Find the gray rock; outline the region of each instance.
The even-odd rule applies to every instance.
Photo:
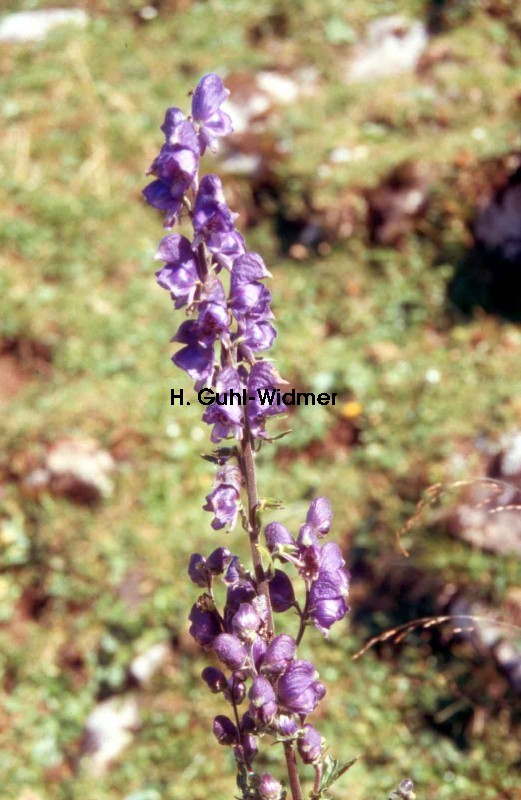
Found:
[[[84,28],[88,23],[88,14],[82,9],[48,9],[35,11],[19,12],[7,15],[0,22],[0,42],[9,43],[22,43],[43,41],[51,30],[59,26],[72,24]]]
[[[398,15],[377,18],[369,24],[365,40],[354,48],[353,56],[346,69],[345,77],[347,82],[358,82],[380,77],[389,77],[413,71],[416,67],[428,43],[427,29],[424,24],[418,21],[410,21]]]

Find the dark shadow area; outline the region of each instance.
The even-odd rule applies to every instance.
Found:
[[[461,260],[448,290],[448,299],[465,314],[470,315],[476,307],[515,322],[521,321],[521,168],[518,168],[495,192],[486,206],[477,214],[474,225],[475,245]]]

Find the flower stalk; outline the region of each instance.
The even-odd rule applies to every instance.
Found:
[[[171,360],[192,379],[196,391],[211,390],[217,400],[204,408],[203,421],[212,427],[210,439],[218,447],[207,458],[217,466],[214,482],[203,508],[212,514],[211,529],[232,532],[240,515],[250,542],[251,568],[224,546],[217,547],[207,557],[194,552],[187,570],[191,581],[202,591],[190,611],[190,634],[220,662],[221,668],[207,667],[201,675],[211,692],[220,693],[231,708],[231,717],[220,714],[213,720],[213,731],[219,743],[232,749],[237,766],[237,782],[243,800],[283,800],[287,789],[269,773],[257,774],[254,766],[261,738],[282,744],[291,799],[303,800],[298,764],[314,767],[313,799],[320,800],[333,781],[346,770],[325,753],[323,737],[307,720],[327,692],[314,665],[296,653],[306,630],[312,625],[325,636],[348,612],[349,577],[340,548],[332,541],[323,541],[330,531],[333,515],[327,498],[314,498],[296,537],[278,521],[263,527],[262,514],[265,507],[280,507],[259,499],[255,461],[261,445],[271,440],[266,427],[270,419],[285,410],[273,399],[283,381],[270,360],[261,355],[270,349],[276,336],[271,308],[271,294],[264,282],[270,275],[260,255],[249,251],[225,199],[220,179],[214,174],[199,176],[201,159],[207,149],[215,151],[218,139],[232,133],[231,119],[221,107],[229,93],[217,75],[205,75],[193,92],[190,116],[178,108],[167,108],[163,124],[164,144],[148,171],[155,179],[142,191],[147,202],[162,212],[167,230],[186,219],[192,226],[191,238],[171,232],[161,240],[156,257],[164,266],[156,273],[158,284],[169,292],[175,309],[185,308],[187,313],[172,340],[179,346]],[[276,633],[275,616],[296,609],[301,619],[295,637]],[[223,584],[225,599],[220,608],[215,585]],[[302,607],[296,596],[305,596]]]

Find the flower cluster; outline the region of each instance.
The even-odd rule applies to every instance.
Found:
[[[175,309],[186,308],[187,315],[171,341],[181,346],[173,357],[175,365],[186,372],[197,389],[214,387],[218,400],[204,410],[203,419],[211,428],[211,441],[218,447],[210,458],[219,467],[203,508],[213,514],[211,528],[231,530],[240,516],[249,539],[253,569],[248,569],[225,547],[218,547],[206,558],[197,552],[191,556],[188,573],[193,583],[203,590],[190,613],[190,633],[202,647],[212,651],[219,666],[208,666],[201,676],[212,692],[221,693],[232,708],[230,716],[220,714],[214,719],[213,731],[219,743],[232,747],[238,766],[238,782],[247,800],[281,800],[286,792],[281,783],[268,773],[256,774],[253,768],[260,736],[268,734],[283,744],[293,800],[303,800],[295,760],[295,747],[303,763],[314,766],[317,788],[326,763],[322,737],[307,719],[327,692],[312,662],[299,658],[297,650],[307,626],[313,625],[325,635],[348,613],[349,578],[339,546],[322,540],[329,533],[333,514],[326,498],[315,498],[296,537],[280,522],[271,522],[262,531],[262,512],[271,505],[258,497],[255,473],[255,452],[268,437],[267,418],[280,412],[280,406],[260,403],[261,390],[273,391],[282,381],[272,363],[258,355],[270,349],[276,335],[272,322],[271,295],[264,282],[270,275],[260,255],[248,251],[243,237],[235,230],[236,215],[228,208],[219,178],[210,174],[199,179],[199,161],[207,148],[215,150],[217,138],[232,132],[231,120],[221,107],[228,93],[218,75],[204,76],[192,94],[191,117],[176,108],[169,108],[162,126],[166,141],[148,171],[156,177],[142,193],[150,204],[164,212],[166,228],[187,219],[192,227],[191,237],[172,232],[162,239],[155,257],[165,263],[157,273],[158,284],[170,293]],[[291,611],[299,623],[294,636],[275,632],[273,614]],[[231,391],[245,397],[244,405],[218,402]],[[288,570],[299,579],[296,590]],[[269,553],[266,569],[260,552]]]
[[[201,646],[213,651],[222,668],[206,667],[202,677],[213,692],[221,692],[233,708],[233,719],[219,714],[214,721],[214,733],[221,744],[232,745],[238,763],[250,771],[257,752],[259,735],[270,734],[279,740],[296,742],[303,764],[319,765],[323,752],[323,738],[307,720],[327,691],[311,661],[298,658],[297,649],[307,623],[311,622],[327,636],[333,624],[343,619],[348,610],[346,601],[349,579],[339,547],[333,542],[320,542],[330,529],[332,514],[328,500],[320,497],[313,500],[296,539],[281,523],[271,522],[264,530],[265,543],[274,561],[295,569],[303,581],[304,607],[299,604],[292,581],[284,569],[273,569],[269,585],[269,597],[272,609],[277,613],[293,609],[300,619],[298,636],[269,634],[266,599],[258,592],[254,577],[227,548],[219,547],[206,558],[197,553],[192,555],[188,575],[196,585],[206,589],[192,608],[190,633]],[[216,602],[216,578],[225,586],[225,597],[222,611]],[[246,710],[239,716],[238,707],[247,702]]]

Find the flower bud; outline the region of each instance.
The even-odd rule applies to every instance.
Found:
[[[232,627],[235,634],[243,641],[251,641],[256,637],[256,633],[261,624],[261,620],[254,608],[250,603],[242,603],[232,619]]]
[[[269,583],[269,592],[272,605],[273,611],[278,612],[285,612],[295,604],[295,596],[292,582],[284,571],[276,569],[273,577]]]
[[[242,738],[243,744],[243,749],[246,757],[249,761],[251,763],[258,753],[257,737],[249,733],[245,733]]]
[[[220,661],[221,661],[232,670],[236,670],[241,668],[246,660],[247,656],[247,652],[244,646],[234,635],[223,633],[216,637],[213,643],[215,652]]]
[[[280,634],[273,638],[268,646],[262,662],[262,671],[268,672],[275,675],[283,673],[294,656],[296,651],[296,642],[292,637],[286,634]]]
[[[218,742],[223,745],[231,745],[236,743],[237,739],[237,729],[233,722],[227,717],[223,715],[217,715],[213,722],[213,732]]]
[[[264,773],[259,780],[258,791],[261,800],[280,800],[284,795],[284,791],[281,783],[268,773]]]
[[[212,693],[218,693],[224,691],[228,684],[225,676],[223,672],[215,667],[209,666],[204,669],[202,673],[202,678],[208,686]]]
[[[265,724],[271,720],[277,711],[277,706],[275,693],[273,688],[268,680],[262,676],[257,676],[254,679],[248,694],[250,701],[250,712],[255,719]]]
[[[206,561],[206,566],[210,574],[217,576],[223,574],[230,564],[232,560],[232,555],[228,549],[224,547],[219,547],[212,552]]]
[[[237,556],[233,556],[231,561],[229,565],[223,578],[224,583],[228,586],[232,586],[236,584],[240,579],[243,572],[243,568]]]
[[[242,603],[251,603],[256,595],[255,587],[252,582],[246,579],[240,579],[239,581],[228,587],[227,594],[226,605],[227,609],[235,613],[239,608]]]
[[[291,737],[295,735],[299,729],[297,724],[292,717],[282,714],[280,714],[278,718],[278,731],[282,736],[287,737]]]
[[[277,522],[272,522],[266,526],[264,533],[268,549],[272,553],[277,550],[279,546],[290,545],[295,546],[295,541],[289,530],[283,525]]]
[[[250,712],[251,711],[246,711],[243,715],[241,721],[241,731],[244,733],[252,733],[256,731],[256,725],[255,721]]]
[[[297,745],[300,756],[302,760],[305,764],[312,764],[317,762],[321,756],[323,744],[322,737],[312,725],[307,724],[303,726],[303,734],[298,740]]]
[[[311,504],[306,517],[306,521],[313,529],[318,536],[322,536],[328,533],[331,527],[333,516],[330,504],[328,499],[323,497],[318,497],[313,500]]]
[[[190,578],[198,587],[206,588],[208,584],[208,575],[205,558],[200,553],[195,553],[191,555],[189,563],[188,572]]]
[[[227,701],[236,705],[240,705],[244,700],[246,693],[245,683],[232,677],[228,682],[224,692],[224,695]]]
[[[257,636],[252,643],[251,648],[251,654],[254,665],[257,670],[260,670],[267,648],[267,643],[261,636]]]
[[[403,779],[400,783],[397,789],[396,794],[393,793],[392,797],[400,798],[400,800],[415,800],[416,796],[414,793],[414,785],[411,779]]]
[[[209,610],[203,609],[196,604],[192,608],[189,617],[191,624],[189,631],[192,636],[201,646],[206,647],[211,646],[221,630],[219,621],[215,613]]]

